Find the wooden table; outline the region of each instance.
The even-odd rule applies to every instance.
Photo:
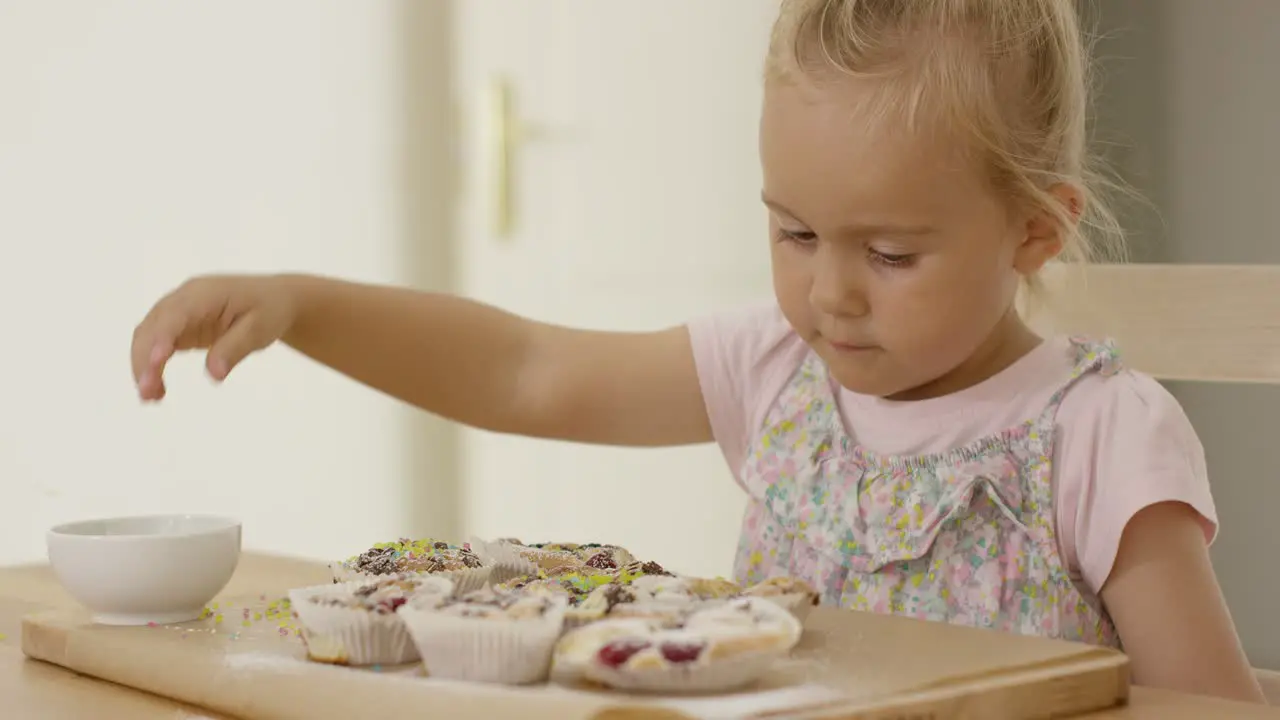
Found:
[[[52,665],[26,659],[20,648],[20,619],[25,613],[43,608],[69,606],[74,602],[62,591],[47,566],[0,568],[0,673],[0,693],[6,717],[63,720],[90,718],[105,720],[233,720],[127,688],[72,673]],[[1086,720],[1225,720],[1280,719],[1280,708],[1271,708],[1134,687],[1129,707],[1090,715]],[[317,562],[246,553],[225,594],[234,595],[286,590],[291,587],[328,581],[327,569]]]

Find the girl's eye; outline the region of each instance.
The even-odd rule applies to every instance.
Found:
[[[874,250],[868,250],[869,253],[874,261],[889,267],[909,267],[914,261],[916,256],[909,254],[895,254],[885,253]]]
[[[809,244],[816,240],[816,233],[805,231],[789,231],[780,227],[777,232],[779,240],[789,242],[794,242],[800,244]]]

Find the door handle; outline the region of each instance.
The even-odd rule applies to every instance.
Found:
[[[516,150],[523,140],[524,130],[516,110],[513,87],[506,77],[498,76],[492,82],[489,94],[489,121],[490,155],[493,164],[492,181],[492,229],[497,238],[508,238],[514,229],[516,212],[515,185]]]

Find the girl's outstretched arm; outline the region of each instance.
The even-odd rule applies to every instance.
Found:
[[[539,323],[477,302],[453,296],[386,287],[306,278],[295,281],[300,315],[284,341],[309,356],[368,385],[450,419],[492,431],[580,442],[636,446],[678,445],[712,441],[687,328],[637,333],[586,331]]]
[[[1181,502],[1163,502],[1149,506],[1133,516],[1123,533],[1113,569],[1100,594],[1117,628],[1132,663],[1133,680],[1136,684],[1260,703],[1267,702],[1243,650],[1211,564],[1204,533],[1194,509]]]
[[[480,303],[452,296],[309,276],[214,276],[192,279],[156,303],[134,332],[132,358],[134,375],[144,400],[159,400],[165,396],[164,369],[171,355],[180,350],[206,349],[209,372],[220,381],[249,354],[279,341],[358,381],[431,412],[471,426],[498,432],[582,442],[637,446],[680,445],[713,440],[687,327],[640,333],[582,331],[536,322]]]

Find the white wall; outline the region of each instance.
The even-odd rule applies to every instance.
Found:
[[[0,338],[0,564],[43,558],[43,530],[52,523],[86,516],[167,511],[227,512],[244,518],[246,546],[321,557],[345,555],[367,541],[420,528],[423,519],[406,511],[405,479],[430,471],[439,427],[284,350],[273,350],[242,367],[225,387],[215,390],[202,374],[202,357],[186,356],[172,367],[169,399],[160,407],[142,407],[135,399],[128,364],[130,332],[154,299],[189,274],[220,270],[305,270],[379,281],[437,283],[442,276],[404,259],[431,256],[424,237],[432,221],[408,202],[431,181],[409,165],[434,150],[406,140],[409,121],[429,122],[421,106],[406,102],[408,82],[425,83],[401,37],[431,9],[406,10],[405,3],[292,0],[177,3],[160,0],[0,0]]]

